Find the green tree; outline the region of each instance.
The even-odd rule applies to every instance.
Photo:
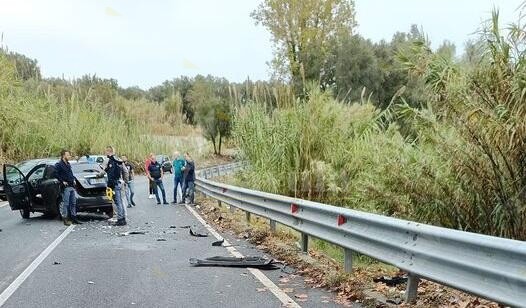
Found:
[[[306,81],[319,81],[323,79],[325,62],[330,51],[331,45],[340,35],[351,33],[356,24],[355,17],[354,1],[350,0],[266,0],[250,15],[256,20],[256,24],[262,24],[272,34],[275,47],[275,55],[272,65],[278,76],[287,71],[287,79],[291,80],[298,93],[304,93],[304,86]]]
[[[210,76],[205,77],[198,75],[195,79],[192,87],[189,93],[189,99],[196,113],[197,121],[202,128],[204,137],[212,142],[214,149],[214,154],[221,155],[222,144],[225,138],[230,136],[232,118],[231,113],[229,90],[229,84],[227,80],[223,78],[217,78]]]
[[[329,79],[323,82],[328,85],[332,84],[335,96],[341,100],[354,102],[359,100],[362,94],[362,90],[366,89],[368,94],[374,95],[376,102],[378,99],[378,91],[380,88],[382,80],[382,73],[379,67],[377,58],[374,52],[374,46],[370,41],[364,39],[358,35],[342,37],[333,52],[327,71],[334,71],[326,77],[333,76]]]

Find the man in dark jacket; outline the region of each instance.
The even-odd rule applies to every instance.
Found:
[[[122,160],[124,164],[124,166],[128,172],[127,173],[123,172],[124,181],[126,186],[126,196],[128,203],[128,207],[136,206],[136,205],[133,199],[135,193],[134,192],[134,167],[132,163],[128,160],[126,156],[122,155]]]
[[[123,162],[115,157],[114,150],[113,146],[107,146],[105,151],[108,158],[107,166],[105,166],[104,171],[98,176],[103,176],[105,172],[107,175],[107,186],[114,191],[114,203],[117,211],[117,219],[116,226],[122,226],[127,224],[125,216],[125,212],[122,201],[121,188],[122,190],[121,176],[122,174]]]
[[[62,207],[62,213],[64,224],[68,226],[72,224],[82,224],[77,220],[76,211],[76,195],[75,184],[76,180],[73,174],[71,166],[69,162],[71,158],[70,151],[63,149],[60,154],[61,158],[60,161],[55,164],[55,176],[61,184],[63,188]]]
[[[195,163],[188,152],[185,153],[185,160],[186,160],[184,168],[183,166],[184,178],[184,183],[182,193],[183,191],[183,204],[186,197],[190,198],[189,199],[189,203],[192,204],[194,203],[195,173]]]
[[[160,188],[162,195],[164,204],[168,206],[168,202],[166,200],[166,195],[164,186],[162,180],[163,175],[164,175],[161,164],[157,161],[155,155],[152,155],[150,164],[147,171],[147,176],[154,184],[154,191],[158,206],[161,202],[158,191]]]

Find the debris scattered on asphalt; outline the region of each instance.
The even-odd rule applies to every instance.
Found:
[[[176,229],[174,228],[178,228],[174,225],[171,225],[169,228]]]
[[[88,284],[94,284],[96,283],[92,281],[88,281]]]
[[[0,229],[0,232],[2,232],[2,229]]]
[[[307,299],[308,297],[308,295],[306,294],[295,294],[295,297],[299,299]]]
[[[180,226],[179,228],[187,229],[192,227],[189,225],[184,225],[186,226]]]
[[[53,265],[59,265],[62,263],[55,261],[54,260]]]
[[[222,244],[223,244],[225,240],[223,239],[221,240],[219,240],[212,243],[212,246],[222,246]]]
[[[381,277],[375,278],[374,277],[373,282],[378,283],[383,283],[387,285],[388,286],[396,286],[403,283],[406,283],[408,278],[404,276],[395,276],[393,277],[383,276]]]
[[[162,238],[158,238],[157,241],[168,241],[166,239]]]
[[[134,235],[144,235],[147,233],[144,231],[130,231],[126,232],[120,233],[121,236]]]
[[[279,267],[276,267],[273,259],[268,259],[260,257],[246,257],[240,258],[234,257],[217,256],[213,257],[210,257],[203,260],[192,258],[189,261],[191,265],[198,266],[214,266],[231,267],[254,268],[265,269],[270,270],[275,269],[279,269]]]
[[[257,288],[256,291],[259,292],[263,292],[267,291],[267,288]]]
[[[204,234],[195,232],[190,228],[189,232],[191,236],[198,237],[208,237],[208,234]]]

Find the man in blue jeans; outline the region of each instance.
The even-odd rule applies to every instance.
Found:
[[[177,150],[174,154],[173,166],[174,180],[174,195],[173,193],[174,198],[172,203],[175,204],[177,203],[177,195],[178,187],[180,184],[181,188],[181,192],[184,185],[183,178],[183,170],[182,170],[185,165],[185,160],[180,154]],[[182,191],[181,202],[182,203],[184,203],[184,194]]]
[[[132,206],[136,206],[136,205],[133,199],[135,193],[134,192],[134,168],[133,164],[129,161],[128,161],[127,157],[123,155],[121,158],[122,158],[123,163],[123,167],[127,168],[127,173],[123,172],[124,181],[127,189],[126,190],[126,196],[128,203],[128,207],[131,208]]]
[[[163,204],[168,205],[168,203],[166,200],[166,195],[164,187],[162,180],[163,175],[164,175],[161,164],[157,161],[155,155],[152,155],[151,162],[149,166],[148,165],[147,176],[151,182],[152,181],[154,185],[154,191],[157,202],[159,206],[161,203],[158,191],[159,188],[162,194],[163,200]]]
[[[107,146],[105,151],[108,158],[107,164],[103,171],[99,175],[101,178],[106,172],[107,176],[107,186],[114,191],[114,201],[117,212],[117,219],[116,226],[123,226],[127,224],[125,216],[125,212],[122,201],[121,188],[122,190],[121,176],[123,171],[122,168],[124,168],[122,160],[115,158],[114,149],[112,146]]]
[[[62,208],[62,213],[64,224],[68,226],[72,224],[82,224],[77,220],[76,209],[76,195],[75,184],[76,180],[73,174],[71,166],[69,162],[71,155],[69,151],[64,149],[60,152],[61,160],[55,164],[55,176],[59,181],[63,187]]]
[[[185,165],[183,168],[184,175],[183,196],[183,204],[187,196],[189,199],[189,204],[194,204],[195,171],[195,162],[187,151],[185,154]]]

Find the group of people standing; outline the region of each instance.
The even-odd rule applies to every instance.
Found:
[[[119,226],[127,225],[126,216],[125,203],[127,203],[127,209],[137,205],[134,200],[135,190],[134,183],[135,169],[132,163],[123,155],[120,159],[115,156],[115,149],[111,146],[106,146],[105,153],[107,158],[101,166],[103,170],[96,176],[101,177],[107,176],[107,187],[113,191],[113,202],[117,220],[115,224]],[[55,165],[55,177],[62,183],[63,189],[63,194],[61,212],[65,225],[77,224],[81,224],[76,215],[76,199],[75,180],[70,163],[71,157],[70,151],[66,150],[61,150],[61,159]],[[195,163],[188,152],[182,157],[179,152],[175,152],[172,165],[174,176],[174,197],[173,204],[184,203],[187,198],[190,204],[194,203]],[[164,174],[162,166],[156,159],[155,153],[150,153],[147,158],[145,164],[146,175],[149,179],[150,193],[149,198],[156,198],[158,204],[162,204],[159,195],[159,189],[161,192],[164,204],[168,206],[165,189],[163,183],[163,178]],[[180,187],[182,194],[178,200],[178,191]]]
[[[194,203],[195,163],[188,152],[183,157],[179,152],[175,152],[172,164],[172,168],[174,176],[173,199],[172,204],[185,203],[187,197],[190,204]],[[161,199],[159,195],[159,190],[161,193],[163,204],[168,205],[165,188],[162,180],[164,175],[163,166],[157,159],[154,153],[150,153],[145,162],[145,166],[146,174],[149,180],[149,198],[153,200],[154,196],[159,206],[161,203]],[[181,190],[181,195],[178,199],[178,193],[179,187]]]

